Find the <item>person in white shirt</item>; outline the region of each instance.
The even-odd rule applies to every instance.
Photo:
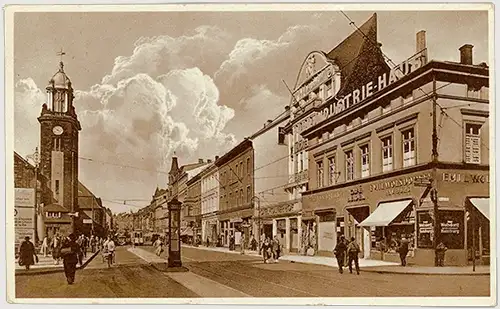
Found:
[[[112,236],[108,236],[107,240],[105,241],[103,245],[105,252],[106,252],[112,256],[112,262],[115,263],[115,249],[116,247],[114,242],[111,237]]]

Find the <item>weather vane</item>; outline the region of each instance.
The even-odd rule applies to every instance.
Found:
[[[60,71],[63,72],[63,65],[64,67],[63,60],[63,56],[67,54],[64,52],[62,46],[60,50],[60,51],[57,52],[57,55],[60,56]]]

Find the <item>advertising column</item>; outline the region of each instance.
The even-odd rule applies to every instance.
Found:
[[[15,216],[14,220],[15,226],[15,243],[16,249],[26,236],[30,237],[31,241],[34,241],[35,231],[34,219],[35,217],[35,210],[34,206],[35,202],[35,189],[29,188],[15,188]]]

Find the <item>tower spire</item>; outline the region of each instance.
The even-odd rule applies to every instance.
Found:
[[[62,47],[61,47],[60,51],[57,52],[57,55],[60,56],[59,70],[60,72],[64,72],[64,69],[63,56],[67,54],[64,52]]]

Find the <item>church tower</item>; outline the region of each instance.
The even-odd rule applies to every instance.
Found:
[[[55,203],[62,206],[72,213],[78,212],[78,174],[79,132],[81,129],[73,104],[74,97],[71,81],[64,71],[64,65],[61,59],[58,70],[50,80],[46,88],[47,94],[47,102],[43,104],[41,114],[39,118],[41,136],[40,141],[40,172],[49,179],[49,185],[54,197]],[[81,225],[78,218],[74,218],[70,231],[61,231],[63,232],[77,232]],[[60,55],[65,54],[61,51]]]

